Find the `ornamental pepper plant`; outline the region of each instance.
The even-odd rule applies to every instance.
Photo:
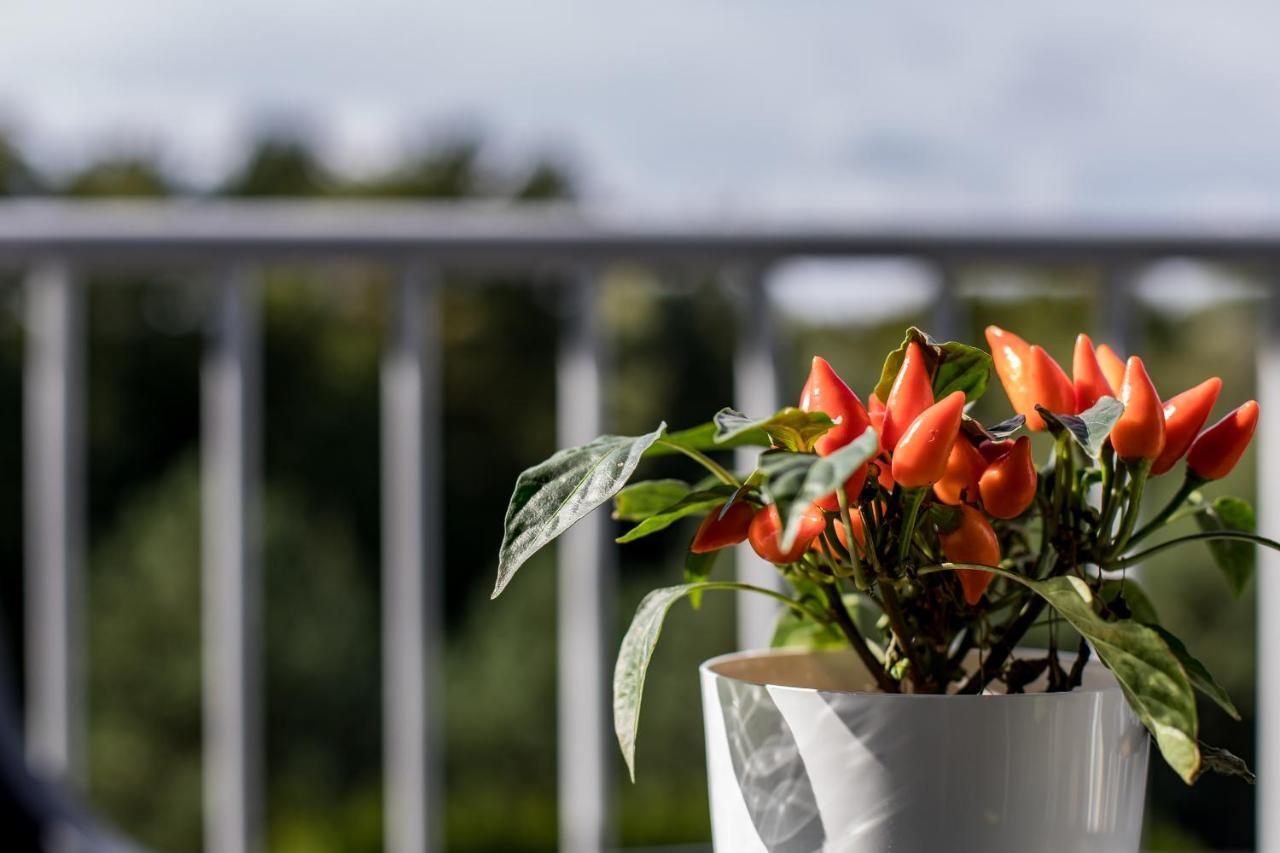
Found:
[[[1255,543],[1279,549],[1280,544],[1255,534],[1253,510],[1239,498],[1206,496],[1204,489],[1233,470],[1250,442],[1259,415],[1256,402],[1246,402],[1206,429],[1222,385],[1215,377],[1163,401],[1139,356],[1124,359],[1080,334],[1068,374],[1048,351],[994,325],[985,331],[991,352],[961,343],[936,341],[914,327],[888,356],[867,408],[825,360],[817,356],[796,405],[761,418],[722,408],[709,423],[673,432],[663,424],[643,436],[605,436],[555,455],[520,475],[506,516],[495,598],[529,556],[597,507],[612,500],[615,518],[632,525],[617,541],[627,542],[665,530],[684,518],[700,519],[685,558],[683,583],[653,591],[643,600],[621,645],[613,679],[615,728],[624,757],[632,772],[642,686],[665,616],[676,601],[718,590],[753,591],[782,603],[774,645],[851,648],[869,674],[866,688],[891,693],[970,694],[1077,688],[1092,656],[1109,668],[1170,766],[1189,784],[1207,769],[1253,778],[1238,758],[1199,742],[1196,690],[1238,719],[1232,700],[1182,642],[1161,626],[1147,597],[1125,569],[1165,549],[1204,543],[1238,594],[1252,572]],[[742,542],[775,566],[785,582],[776,590],[716,578],[719,555]],[[1015,414],[999,423],[982,424],[966,412],[986,391],[993,367]],[[631,480],[646,458],[684,456],[692,473],[688,479]],[[1146,483],[1157,476],[1181,476],[1181,485],[1164,506],[1145,506]],[[754,469],[734,472],[715,460],[716,452],[744,446],[760,448]],[[1029,630],[1048,624],[1048,649],[1024,649]]]

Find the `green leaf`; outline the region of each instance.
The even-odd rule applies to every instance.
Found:
[[[880,444],[874,428],[868,427],[858,439],[825,457],[819,457],[812,454],[768,451],[761,456],[760,466],[765,475],[762,491],[778,509],[783,525],[781,536],[781,547],[786,550],[792,547],[804,514],[813,502],[834,492],[862,465],[874,456]]]
[[[1128,613],[1120,613],[1140,622],[1146,624],[1158,623],[1159,619],[1156,611],[1148,596],[1136,582],[1131,579],[1126,578],[1105,580],[1098,591],[1098,597],[1110,607],[1115,607],[1117,600],[1122,600]]]
[[[1223,687],[1219,685],[1201,661],[1192,656],[1180,639],[1159,625],[1148,623],[1147,627],[1157,632],[1180,661],[1192,685],[1206,695],[1235,720],[1241,720],[1241,716]]]
[[[1252,542],[1241,540],[1210,540],[1207,544],[1216,563],[1224,575],[1233,593],[1237,596],[1243,593],[1255,571],[1256,563],[1256,547]],[[1225,531],[1256,533],[1256,518],[1252,505],[1241,499],[1222,495],[1215,500],[1202,512],[1196,514],[1197,521],[1202,530],[1209,532]]]
[[[1181,662],[1158,632],[1133,620],[1104,620],[1094,609],[1092,592],[1084,581],[1074,576],[1062,576],[1036,581],[1006,570],[987,569],[1026,586],[1042,597],[1086,639],[1115,676],[1131,707],[1154,737],[1166,762],[1190,785],[1200,771],[1201,757],[1197,744],[1198,719],[1193,688]],[[947,563],[938,569],[969,568],[967,564]]]
[[[963,431],[979,440],[999,441],[1010,437],[1024,426],[1026,418],[1022,415],[1015,415],[1010,418],[990,426],[986,426],[976,419],[966,414],[962,417],[962,427]]]
[[[618,543],[627,543],[664,529],[680,519],[693,514],[707,511],[725,502],[737,492],[733,486],[721,485],[707,490],[690,493],[672,505],[646,518],[614,541]]]
[[[1156,631],[1132,620],[1105,621],[1094,612],[1088,586],[1072,575],[1040,581],[1023,581],[1043,597],[1088,641],[1119,682],[1132,708],[1153,735],[1166,761],[1190,785],[1200,768],[1200,754],[1197,747],[1198,718],[1192,687],[1180,661]]]
[[[636,483],[626,486],[614,498],[614,510],[612,516],[615,520],[636,522],[641,521],[674,504],[689,494],[693,489],[688,483],[675,479],[662,479]]]
[[[663,434],[665,423],[652,432],[636,437],[602,436],[583,446],[559,451],[550,458],[520,474],[505,517],[503,541],[500,547],[498,573],[492,597],[497,598],[523,563],[537,551],[617,493],[628,481],[644,453]]]
[[[812,619],[789,608],[783,608],[778,616],[770,643],[771,648],[791,647],[812,650],[843,649],[848,648],[848,641],[834,625],[826,625],[816,622]]]
[[[654,458],[679,454],[681,448],[704,452],[729,449],[745,446],[772,446],[772,441],[764,430],[748,431],[722,442],[716,440],[717,426],[714,422],[708,422],[703,424],[672,433],[664,433],[662,443],[655,444],[646,451],[645,458]]]
[[[1203,759],[1200,772],[1197,777],[1205,772],[1214,772],[1222,775],[1233,776],[1241,779],[1249,784],[1255,784],[1256,778],[1245,762],[1227,750],[1209,745],[1201,741],[1199,746]]]
[[[901,345],[887,356],[880,379],[874,392],[880,400],[887,401],[889,392],[903,362],[909,344],[915,342],[921,347],[932,379],[932,386],[935,399],[940,399],[957,390],[965,392],[966,402],[972,402],[980,398],[985,391],[992,365],[991,356],[981,349],[957,342],[938,342],[915,326],[908,329]]]
[[[672,605],[681,598],[694,592],[717,589],[756,592],[785,600],[791,608],[803,606],[776,593],[750,585],[723,581],[684,584],[653,590],[641,602],[623,639],[615,665],[613,681],[613,708],[615,733],[631,779],[635,780],[634,757],[640,707],[647,670],[662,629],[664,620]]]
[[[690,550],[686,552],[684,570],[684,579],[686,583],[695,584],[707,581],[710,577],[717,559],[724,549],[719,549],[703,553],[696,553]],[[702,589],[693,589],[689,595],[692,607],[695,611],[700,608]]]
[[[723,409],[715,415],[713,421],[716,427],[715,442],[718,447],[735,446],[746,437],[750,437],[748,444],[762,446],[775,446],[798,452],[809,452],[817,440],[834,425],[829,416],[821,412],[807,412],[794,407],[785,407],[770,417],[761,419],[751,418],[730,408]]]
[[[1049,431],[1056,436],[1065,430],[1084,450],[1090,457],[1099,458],[1105,440],[1125,410],[1123,404],[1113,397],[1103,396],[1090,408],[1078,415],[1052,413],[1040,405],[1036,405],[1036,410],[1045,421]]]

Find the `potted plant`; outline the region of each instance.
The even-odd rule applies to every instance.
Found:
[[[1230,472],[1251,440],[1259,410],[1252,400],[1204,430],[1222,384],[1216,377],[1162,402],[1138,356],[1125,360],[1079,335],[1069,376],[1045,350],[993,325],[985,331],[992,353],[958,342],[937,342],[914,327],[887,358],[867,408],[822,358],[816,358],[797,405],[758,419],[724,408],[707,424],[671,433],[662,425],[642,436],[607,436],[557,454],[520,475],[507,513],[495,597],[529,556],[594,509],[612,499],[615,518],[633,523],[620,543],[655,533],[688,516],[702,517],[684,563],[685,583],[653,591],[643,600],[622,643],[613,677],[615,730],[631,774],[644,675],[669,608],[678,600],[717,590],[750,590],[784,604],[771,651],[743,652],[704,663],[702,678],[714,839],[719,851],[1137,850],[1150,734],[1168,765],[1189,784],[1208,769],[1253,779],[1241,760],[1199,742],[1195,689],[1238,718],[1228,695],[1179,640],[1161,626],[1148,599],[1124,570],[1165,549],[1203,541],[1237,590],[1249,579],[1256,545],[1280,546],[1255,534],[1252,508],[1238,498],[1205,498],[1202,488]],[[717,555],[744,540],[783,574],[786,592],[711,578]],[[629,482],[642,459],[679,453],[701,466],[704,479]],[[982,425],[965,410],[985,392],[993,366],[1017,414],[1001,423]],[[1179,468],[1184,482],[1167,504],[1142,517],[1145,484]],[[762,448],[755,470],[732,473],[707,452],[746,446]],[[1029,630],[1048,624],[1047,650],[1021,647]],[[1037,469],[1029,433],[1044,433],[1048,459]],[[1200,530],[1152,541],[1170,526],[1193,518]]]

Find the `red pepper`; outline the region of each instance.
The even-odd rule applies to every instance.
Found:
[[[731,505],[721,518],[723,504],[716,506],[702,521],[695,535],[690,550],[694,553],[705,553],[741,543],[747,538],[749,528],[755,513],[755,508],[747,501],[737,501]]]
[[[1119,400],[1125,405],[1125,410],[1113,428],[1110,439],[1117,455],[1121,460],[1157,459],[1165,447],[1165,423],[1163,405],[1141,359],[1132,355],[1127,363]]]
[[[1075,390],[1070,379],[1060,365],[1041,347],[1032,344],[1029,351],[1028,389],[1031,403],[1040,405],[1056,414],[1075,414],[1077,410]],[[1043,420],[1033,409],[1026,416],[1026,426],[1033,431],[1039,431],[1045,428]]]
[[[884,424],[881,433],[881,445],[887,450],[893,450],[910,425],[919,414],[934,404],[931,381],[922,351],[916,343],[912,342],[908,346],[904,359],[886,400]]]
[[[951,562],[998,566],[1001,557],[998,539],[992,527],[980,511],[966,504],[960,508],[959,521],[953,530],[939,532],[939,541],[946,559]],[[994,578],[993,573],[972,569],[957,569],[956,573],[960,582],[966,602],[970,605],[977,604]]]
[[[860,437],[870,425],[868,413],[857,396],[839,376],[825,359],[815,356],[812,362],[811,371],[802,391],[798,407],[805,411],[818,411],[826,413],[836,424],[816,441],[814,449],[818,456],[826,456]],[[845,482],[845,491],[850,503],[856,503],[866,478],[867,469],[865,463]],[[839,510],[838,498],[834,492],[818,502],[820,508],[831,511]]]
[[[992,352],[993,364],[1014,411],[1027,417],[1035,414],[1029,387],[1029,345],[1016,334],[992,325],[985,328],[985,335]]]
[[[979,490],[984,508],[988,514],[998,518],[1014,518],[1026,510],[1034,500],[1037,487],[1037,474],[1031,455],[1030,438],[1024,435],[1017,439],[1007,453],[990,462],[979,480]]]
[[[1259,415],[1258,403],[1251,400],[1242,405],[1203,433],[1193,442],[1187,455],[1188,468],[1196,475],[1206,480],[1216,480],[1226,476],[1235,466],[1250,442],[1256,427]]]
[[[822,512],[814,507],[810,507],[803,517],[798,534],[791,549],[783,552],[781,545],[782,523],[776,506],[768,506],[757,511],[749,525],[748,538],[753,549],[763,560],[780,565],[790,564],[800,559],[816,537],[825,529],[826,523]]]
[[[865,484],[868,469],[864,462],[846,481],[844,488],[847,504],[852,507],[858,503],[863,488]],[[833,512],[839,511],[839,500],[836,492],[830,494],[814,502],[816,507],[826,511]]]
[[[1091,407],[1103,396],[1114,397],[1116,393],[1101,368],[1091,340],[1086,334],[1080,333],[1077,338],[1073,355],[1073,382],[1076,400],[1076,411],[1081,412]]]
[[[951,451],[944,476],[934,484],[933,491],[938,500],[948,505],[957,505],[967,502],[975,502],[979,495],[979,480],[987,464],[986,460],[967,438],[960,436],[955,442]]]
[[[1167,400],[1163,405],[1165,421],[1165,447],[1152,466],[1151,475],[1160,475],[1170,470],[1185,453],[1204,425],[1219,395],[1222,383],[1220,378],[1213,377]]]
[[[857,396],[839,376],[825,359],[815,356],[812,361],[811,371],[801,393],[799,408],[807,412],[817,411],[827,414],[836,424],[816,441],[814,449],[819,456],[826,456],[860,437],[871,423],[868,414]]]
[[[993,462],[1005,456],[1013,447],[1016,442],[1012,439],[1005,439],[996,441],[985,440],[979,445],[978,450],[988,465]]]
[[[893,453],[891,471],[893,479],[904,488],[916,488],[932,485],[944,476],[951,451],[960,429],[965,399],[964,391],[956,391],[923,411],[915,418],[900,439]]]
[[[1096,356],[1100,367],[1111,388],[1118,394],[1123,385],[1125,369],[1125,361],[1106,344],[1101,344],[1096,349]]]

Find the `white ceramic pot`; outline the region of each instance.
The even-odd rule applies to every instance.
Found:
[[[949,853],[964,851],[991,853],[1132,853],[1139,848],[1150,740],[1111,674],[1095,660],[1086,667],[1082,687],[1068,693],[970,696],[894,695],[866,691],[868,675],[853,652],[780,651],[736,653],[706,661],[701,669],[714,849],[720,853]]]

